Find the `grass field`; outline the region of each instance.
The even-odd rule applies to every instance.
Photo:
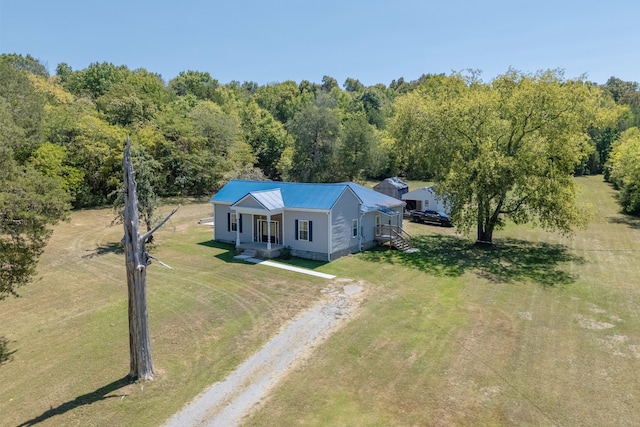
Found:
[[[302,262],[308,268],[365,281],[367,296],[359,315],[315,351],[314,357],[290,375],[245,423],[252,426],[289,425],[636,425],[640,417],[640,280],[640,220],[620,214],[611,189],[600,177],[577,178],[582,200],[594,205],[594,219],[589,228],[567,238],[527,226],[510,226],[496,233],[496,250],[470,249],[470,241],[449,229],[411,223],[407,226],[421,252],[410,254],[384,250],[366,252],[325,264]],[[127,295],[123,256],[118,245],[122,228],[108,226],[113,215],[107,210],[75,211],[70,222],[58,226],[40,264],[38,281],[21,289],[22,298],[0,301],[0,398],[0,425],[158,426],[208,385],[222,378],[273,335],[279,326],[318,298],[327,281],[233,261],[231,247],[211,243],[211,228],[195,224],[198,218],[210,216],[210,204],[191,201],[157,234],[158,244],[151,252],[175,269],[169,270],[153,264],[148,275],[152,348],[158,376],[153,383],[129,384],[124,378],[128,371]]]

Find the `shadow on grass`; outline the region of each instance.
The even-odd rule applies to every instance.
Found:
[[[418,252],[408,253],[385,249],[377,249],[360,254],[367,261],[388,263],[416,268],[437,276],[460,276],[468,272],[472,272],[493,282],[502,282],[511,283],[527,280],[549,287],[565,285],[574,282],[574,277],[561,269],[562,264],[569,262],[584,263],[583,258],[571,254],[565,246],[511,239],[503,239],[491,248],[476,247],[467,240],[453,236],[433,235],[413,238],[412,246],[420,250]]]
[[[633,229],[640,229],[640,219],[639,217],[624,213],[620,215],[616,216],[611,216],[607,218],[609,223],[625,225]]]
[[[240,259],[235,259],[236,252],[234,244],[223,243],[212,240],[197,243],[200,245],[209,247],[224,251],[214,256],[217,258],[228,263],[247,263]],[[283,264],[314,270],[328,263],[327,261],[318,261],[295,257],[288,258],[290,259],[276,258],[272,260]]]
[[[0,337],[0,365],[5,364],[3,363],[10,362],[13,358],[12,354],[13,355],[17,350],[9,351],[8,348],[9,341],[4,337]]]
[[[240,263],[241,261],[233,258],[236,254],[235,250],[235,246],[231,244],[218,242],[213,240],[206,240],[208,241],[199,242],[198,245],[206,246],[207,247],[216,249],[223,252],[216,254],[215,257],[225,262],[232,263]]]
[[[17,426],[18,427],[23,427],[35,425],[55,416],[63,414],[85,405],[89,405],[99,401],[105,400],[109,398],[122,397],[118,395],[107,396],[111,393],[132,383],[129,377],[124,377],[102,387],[94,391],[77,397],[73,400],[64,403],[55,408],[52,408],[46,411],[42,414]]]
[[[102,245],[98,246],[95,250],[90,250],[88,254],[82,256],[82,258],[93,258],[99,256],[110,254],[115,254],[119,255],[124,254],[124,245],[120,242],[112,242]]]

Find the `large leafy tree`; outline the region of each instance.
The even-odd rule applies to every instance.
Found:
[[[573,176],[575,166],[587,155],[590,148],[586,132],[590,125],[606,119],[614,120],[603,107],[601,92],[598,88],[580,81],[565,80],[560,71],[549,71],[530,76],[511,70],[487,84],[483,84],[474,77],[466,78],[460,75],[432,80],[412,93],[398,99],[396,106],[397,114],[391,128],[402,156],[418,158],[421,164],[433,173],[438,183],[437,191],[447,199],[458,227],[465,231],[476,225],[478,242],[492,242],[494,230],[502,225],[507,217],[517,223],[532,222],[546,229],[568,233],[587,219],[585,213],[577,207]]]
[[[633,127],[623,132],[618,140],[614,144],[607,166],[610,181],[620,190],[620,201],[625,212],[630,213],[640,213],[640,129]]]
[[[339,136],[340,128],[340,119],[338,114],[333,108],[329,108],[323,100],[303,107],[288,124],[287,128],[294,138],[293,161],[290,176],[296,180],[306,182],[327,182],[336,181],[332,170],[333,164],[333,152]]]
[[[49,73],[46,67],[39,60],[28,54],[25,56],[18,54],[0,54],[0,60],[3,60],[11,64],[16,69],[28,72],[32,74],[44,77],[48,77]]]
[[[303,105],[313,102],[313,93],[299,86],[294,82],[289,80],[284,82],[271,85],[262,86],[257,90],[254,98],[260,107],[270,112],[276,119],[285,124],[294,117]]]
[[[190,71],[180,72],[178,76],[171,80],[168,85],[169,90],[173,93],[178,96],[192,95],[199,99],[208,100],[212,100],[214,96],[216,88],[219,86],[219,82],[215,79],[207,72]]]
[[[245,106],[241,112],[241,116],[242,128],[245,140],[251,147],[256,159],[255,166],[261,169],[268,178],[272,179],[276,179],[280,178],[280,173],[278,169],[278,165],[285,150],[292,145],[292,138],[286,131],[282,123],[274,119],[272,115],[267,111],[259,107],[257,103],[252,100]]]
[[[370,125],[364,112],[357,112],[355,113],[346,114],[342,124],[338,146],[336,152],[337,156],[336,161],[339,176],[345,179],[352,181],[357,178],[362,178],[367,167],[370,161],[370,154],[377,141],[374,126]]]
[[[629,113],[624,119],[620,125],[621,131],[631,127],[636,127],[640,126],[640,85],[638,82],[628,81],[624,81],[615,77],[610,77],[603,87],[603,90],[609,93],[616,102],[621,105],[625,105],[629,107]]]
[[[57,68],[57,75],[65,88],[75,95],[80,96],[87,96],[95,100],[109,91],[114,85],[124,82],[127,76],[130,73],[129,68],[123,65],[117,66],[111,63],[104,62],[102,63],[92,63],[86,69],[74,72],[67,64],[61,63]]]
[[[38,95],[29,80],[25,71],[19,70],[4,60],[0,59],[0,300],[9,295],[16,295],[16,288],[29,282],[35,271],[35,267],[51,233],[51,226],[64,218],[68,209],[69,194],[63,188],[62,180],[56,176],[48,176],[40,173],[28,163],[30,157],[42,143],[42,121],[44,109],[44,98]]]
[[[7,58],[0,58],[0,107],[6,115],[5,128],[0,130],[3,144],[11,149],[18,162],[24,162],[42,141],[42,123],[45,112],[44,107],[44,97],[38,93],[28,77],[28,73],[15,68]]]
[[[16,289],[30,281],[35,271],[38,259],[42,253],[52,231],[51,226],[67,216],[69,196],[64,190],[59,178],[45,176],[28,166],[21,166],[15,161],[9,148],[0,145],[0,212],[0,300],[10,295],[17,296]]]

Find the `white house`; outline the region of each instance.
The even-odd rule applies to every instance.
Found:
[[[376,245],[383,225],[389,229],[393,227],[401,230],[404,202],[351,182],[332,184],[318,184],[264,181],[248,181],[232,180],[211,198],[214,212],[214,240],[235,244],[238,249],[256,249],[261,257],[269,258],[278,256],[281,248],[290,247],[292,256],[329,261],[345,255],[365,250]]]
[[[402,196],[402,200],[406,202],[406,206],[408,210],[412,210],[423,211],[427,210],[440,211],[449,214],[451,208],[447,205],[446,201],[437,197],[433,186],[428,187],[422,187],[404,194]]]

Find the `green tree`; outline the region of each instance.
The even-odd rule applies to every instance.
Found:
[[[199,99],[206,100],[212,100],[214,96],[216,88],[219,86],[219,82],[215,79],[207,72],[190,71],[180,72],[178,76],[171,80],[168,85],[169,90],[178,96],[192,95]]]
[[[94,100],[97,99],[111,89],[114,84],[122,83],[130,72],[127,66],[117,66],[111,63],[104,62],[102,63],[93,63],[83,70],[74,72],[65,63],[58,65],[57,72],[64,87],[73,94],[77,96],[87,96]]]
[[[303,105],[313,102],[314,97],[312,92],[307,91],[301,88],[294,82],[289,80],[284,82],[260,87],[257,91],[254,98],[260,107],[268,111],[279,121],[284,124],[293,118]]]
[[[245,140],[251,147],[252,151],[256,158],[255,166],[261,169],[268,178],[273,179],[280,179],[281,175],[278,166],[285,149],[293,144],[292,138],[286,131],[283,125],[279,122],[267,111],[260,108],[256,102],[252,100],[246,105],[241,114],[242,127]]]
[[[64,191],[60,177],[39,174],[27,161],[31,155],[42,143],[42,120],[44,112],[44,98],[39,95],[29,80],[28,73],[18,69],[4,59],[0,59],[0,300],[12,295],[17,296],[16,289],[29,282],[35,271],[36,264],[51,234],[51,226],[67,216],[69,195]]]
[[[404,156],[417,156],[435,175],[438,193],[446,198],[451,207],[454,220],[461,230],[469,230],[475,223],[478,242],[492,242],[494,229],[501,227],[507,217],[516,223],[533,222],[547,229],[569,233],[573,227],[584,223],[587,216],[576,204],[573,174],[576,165],[589,153],[586,132],[590,126],[611,118],[609,112],[602,108],[602,94],[598,88],[580,81],[564,80],[559,71],[542,72],[532,76],[511,70],[488,84],[482,84],[473,78],[465,78],[459,75],[444,79],[436,79],[417,90],[398,99],[396,106],[397,114],[392,127],[399,151]]]
[[[109,123],[129,128],[152,120],[157,112],[168,99],[169,95],[160,76],[142,69],[131,72],[125,69],[122,73],[122,80],[114,83],[96,101],[97,109],[103,114]]]
[[[5,60],[14,66],[16,69],[31,73],[32,74],[44,77],[49,77],[49,73],[45,65],[44,65],[38,60],[29,54],[25,56],[17,54],[0,54],[0,60]]]
[[[332,154],[338,138],[340,129],[340,118],[336,111],[326,106],[311,104],[304,107],[287,125],[287,129],[294,138],[294,143],[291,177],[296,180],[306,182],[330,182],[336,180],[333,170]]]
[[[62,188],[71,196],[72,200],[75,200],[84,180],[84,171],[79,168],[70,166],[67,162],[68,156],[66,147],[48,142],[45,142],[34,152],[28,163],[36,170],[43,175],[50,177],[57,177],[62,179]]]
[[[338,174],[351,182],[357,178],[362,178],[370,160],[372,147],[376,144],[375,140],[376,136],[374,127],[370,125],[364,112],[347,114],[343,121],[338,145],[336,162],[339,170]]]
[[[343,85],[344,89],[348,92],[362,92],[365,88],[363,84],[357,79],[351,78],[347,78],[344,83]]]
[[[373,86],[364,89],[358,96],[358,100],[363,104],[369,123],[370,123],[381,129],[385,127],[388,114],[388,108],[390,101],[387,96],[385,87]]]
[[[610,77],[603,87],[604,90],[609,93],[618,104],[629,106],[630,111],[629,115],[627,115],[619,127],[621,131],[625,130],[631,127],[640,127],[640,85],[638,82],[624,81],[615,77]]]
[[[64,191],[59,178],[42,175],[30,166],[20,166],[14,159],[10,149],[5,144],[0,144],[0,227],[0,300],[10,295],[17,296],[16,288],[29,283],[35,271],[37,262],[52,232],[51,227],[66,217],[70,195]]]
[[[633,127],[623,132],[618,140],[614,143],[607,167],[609,171],[609,179],[620,191],[619,199],[624,211],[628,213],[636,214],[640,214],[640,129]]]
[[[8,60],[0,58],[0,107],[4,116],[7,130],[0,130],[3,139],[2,144],[10,148],[17,161],[21,164],[25,162],[31,154],[42,142],[43,138],[42,125],[45,112],[44,108],[45,102],[44,98],[36,89],[29,79],[27,72],[15,68]]]
[[[331,92],[334,88],[338,88],[339,90],[339,86],[338,83],[336,79],[330,76],[325,75],[324,77],[323,75],[321,87],[324,92],[327,93]]]
[[[111,198],[121,183],[121,161],[122,142],[126,136],[126,132],[123,128],[111,125],[104,121],[91,115],[85,115],[80,118],[75,127],[76,136],[66,145],[67,153],[67,159],[66,164],[84,172],[84,180],[77,193],[77,197],[74,203],[76,207],[94,206],[111,202]]]

